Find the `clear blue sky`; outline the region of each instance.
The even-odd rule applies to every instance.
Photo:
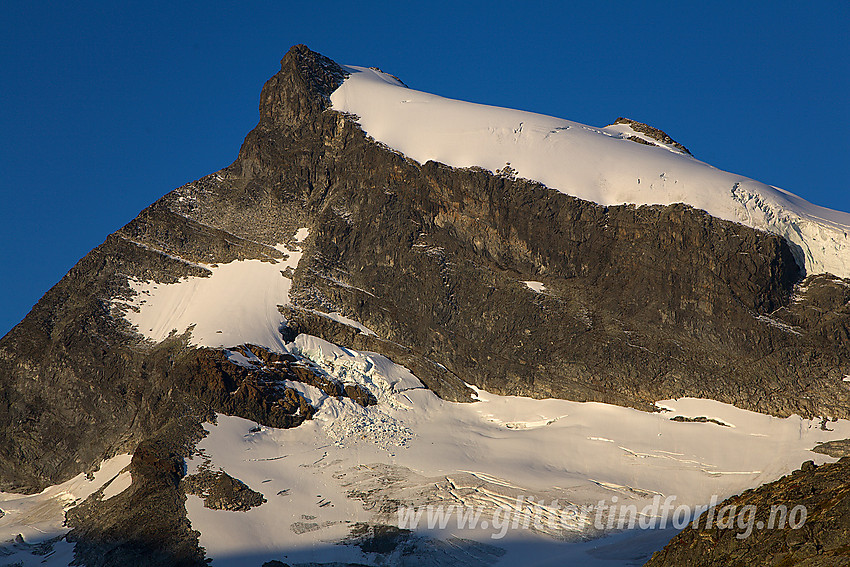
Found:
[[[536,4],[520,2],[189,2],[87,2],[65,3],[13,0],[5,2],[0,17],[0,230],[3,258],[0,274],[0,335],[5,334],[77,260],[167,191],[231,164],[246,133],[256,124],[259,92],[265,80],[279,69],[279,59],[292,44],[304,43],[341,63],[377,66],[402,78],[411,87],[461,99],[540,112],[595,125],[606,125],[622,114],[657,126],[688,147],[696,157],[716,166],[785,188],[821,205],[850,211],[846,166],[850,163],[850,148],[845,123],[850,113],[850,39],[850,2],[796,2],[557,2]]]

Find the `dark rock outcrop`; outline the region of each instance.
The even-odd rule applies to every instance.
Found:
[[[66,537],[67,541],[75,544],[75,560],[89,567],[120,565],[140,565],[198,567],[206,565],[203,549],[198,544],[199,533],[193,530],[186,516],[185,503],[186,497],[180,488],[180,480],[184,473],[184,461],[173,439],[160,437],[143,443],[135,450],[130,467],[133,482],[127,490],[107,500],[102,500],[95,495],[69,511],[66,516],[68,524],[72,529]]]
[[[672,139],[671,137],[661,130],[644,123],[623,117],[618,117],[613,124],[625,124],[635,131],[643,134],[654,140],[675,148],[688,155],[693,155],[686,147]],[[627,138],[632,141],[648,145],[654,145],[653,143],[636,136],[631,136]]]
[[[734,512],[723,517],[735,517],[734,527],[723,529],[717,527],[717,521],[706,529],[704,517],[698,529],[687,527],[661,551],[655,553],[645,567],[730,567],[760,565],[823,567],[850,566],[850,458],[844,458],[836,463],[817,467],[809,460],[801,469],[777,481],[729,499],[718,506],[718,511],[727,506],[735,506]],[[771,510],[783,505],[787,515],[776,512],[771,524]],[[806,513],[792,511],[798,506],[804,506]],[[755,512],[745,511],[744,506],[755,506]]]
[[[262,494],[253,490],[241,481],[232,477],[223,471],[202,470],[195,474],[186,477],[183,481],[183,487],[186,493],[196,495],[204,499],[204,506],[211,509],[233,511],[247,511],[266,502]]]
[[[728,425],[716,419],[712,418],[708,418],[704,416],[695,417],[675,416],[669,419],[672,421],[682,422],[705,423],[711,423],[722,426],[728,427]]]
[[[814,452],[828,455],[834,458],[850,457],[850,439],[845,439],[841,440],[836,440],[822,443],[817,445],[811,449]]]
[[[253,370],[231,363],[222,351],[211,349],[195,349],[187,352],[175,365],[174,380],[184,385],[190,392],[209,405],[212,410],[229,415],[238,415],[269,426],[283,428],[294,427],[313,416],[314,410],[295,390],[282,385],[283,380],[297,378],[287,365],[294,361],[294,357],[280,357],[280,366],[275,365],[258,370]]]

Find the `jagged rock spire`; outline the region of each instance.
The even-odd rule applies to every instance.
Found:
[[[306,45],[295,45],[282,58],[280,71],[266,82],[262,90],[259,107],[261,120],[277,126],[296,126],[310,119],[330,106],[329,96],[345,79],[346,73],[336,62],[311,50]]]

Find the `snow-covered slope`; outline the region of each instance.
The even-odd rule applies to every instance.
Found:
[[[720,499],[782,476],[809,458],[821,463],[833,459],[808,451],[819,442],[850,436],[850,421],[833,422],[827,431],[816,421],[793,416],[783,419],[750,412],[710,400],[685,399],[660,402],[668,411],[653,414],[606,404],[500,396],[478,390],[475,404],[445,402],[423,387],[409,371],[381,356],[345,349],[306,334],[286,348],[317,363],[332,376],[367,388],[379,402],[365,409],[349,400],[330,397],[310,386],[294,384],[319,409],[313,419],[294,429],[259,428],[249,420],[219,415],[216,425],[205,425],[209,434],[198,446],[198,455],[189,462],[190,474],[205,462],[214,469],[220,468],[262,493],[268,502],[245,513],[206,509],[200,497],[190,496],[186,504],[193,528],[201,531],[201,542],[217,567],[237,565],[247,556],[259,563],[278,558],[290,563],[344,561],[372,565],[378,558],[353,545],[341,545],[355,522],[397,524],[399,506],[442,505],[482,510],[481,520],[491,520],[498,509],[511,514],[525,514],[527,499],[532,497],[546,519],[558,514],[558,506],[595,504],[601,500],[645,507],[658,495],[675,498],[676,505],[705,505],[714,494]],[[421,530],[423,537],[446,541],[457,538],[503,549],[498,565],[527,565],[530,552],[538,565],[595,564],[587,554],[593,551],[575,541],[601,535],[590,518],[531,530],[459,527],[454,519],[443,529]],[[629,566],[642,539],[650,537],[649,554],[667,541],[672,532],[634,530],[618,541],[599,565]],[[420,565],[445,564],[430,556],[429,545],[424,543],[417,558]],[[673,417],[712,419],[701,423],[678,421]],[[600,539],[593,549],[613,543]]]
[[[280,352],[284,347],[279,330],[286,323],[277,306],[288,304],[292,273],[303,255],[299,246],[277,245],[278,249],[288,256],[283,260],[240,260],[218,265],[203,265],[211,274],[207,277],[190,276],[171,284],[130,280],[130,285],[135,294],[131,300],[117,300],[113,303],[142,336],[159,343],[173,333],[180,335],[189,330],[191,344],[212,347],[225,347],[248,343],[262,346]],[[299,243],[308,237],[309,231],[303,227],[295,235],[295,242]],[[328,314],[340,320],[350,322],[336,314]]]
[[[654,147],[631,142],[627,137],[636,133],[622,125],[599,128],[538,114],[459,101],[409,89],[392,76],[370,68],[345,67],[350,75],[331,97],[333,109],[358,115],[361,127],[375,139],[421,163],[432,160],[456,167],[478,166],[495,171],[509,164],[520,177],[536,180],[556,190],[605,205],[687,203],[714,216],[784,236],[791,242],[796,258],[810,274],[826,272],[850,278],[850,214],[819,207],[781,189],[712,167],[670,147]]]

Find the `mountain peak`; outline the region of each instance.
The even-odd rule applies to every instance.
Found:
[[[306,45],[299,44],[292,47],[281,60],[281,70],[264,84],[260,100],[260,112],[261,122],[266,121],[276,125],[295,126],[309,120],[330,106],[329,98],[331,93],[341,85],[347,74],[340,66],[331,59],[309,49]]]

